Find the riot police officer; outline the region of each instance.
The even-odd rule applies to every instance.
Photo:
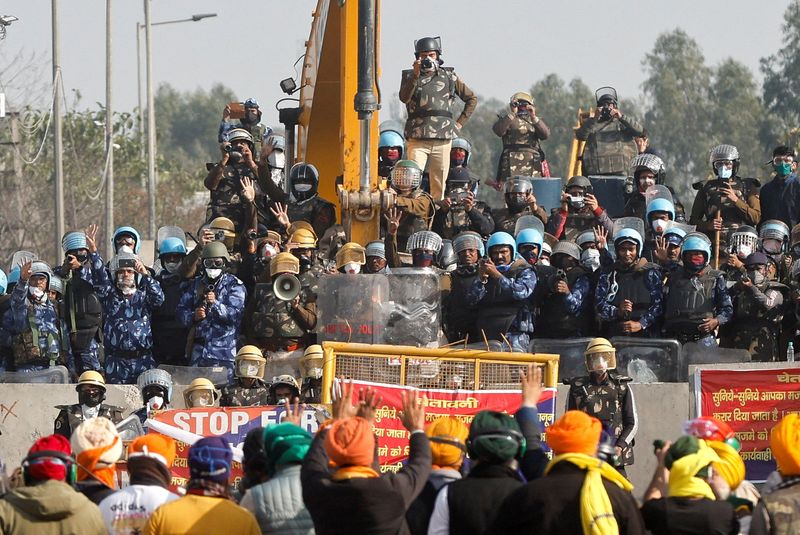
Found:
[[[384,240],[375,240],[368,243],[365,248],[366,263],[364,267],[364,272],[374,274],[389,274],[390,270],[388,264]]]
[[[272,382],[269,388],[270,398],[270,404],[275,405],[283,405],[292,402],[295,398],[299,398],[300,392],[297,381],[292,375],[284,374],[273,378]]]
[[[675,220],[675,206],[671,200],[664,198],[656,198],[649,201],[646,206],[645,217],[646,228],[645,235],[645,243],[642,256],[652,262],[657,262],[655,251],[659,244],[671,222]]]
[[[428,167],[430,174],[430,192],[433,199],[439,201],[443,199],[444,183],[449,166],[449,156],[452,140],[457,137],[462,127],[468,120],[477,105],[477,97],[454,72],[452,68],[443,67],[440,37],[423,37],[415,42],[415,60],[410,70],[403,70],[398,99],[406,105],[408,116],[404,133],[407,145],[408,159],[416,162],[421,169]],[[466,104],[460,116],[454,120],[453,105],[456,96]]]
[[[301,399],[302,403],[319,403],[321,399],[323,368],[324,359],[322,345],[314,344],[307,347],[299,363],[302,380]]]
[[[488,236],[494,228],[494,223],[488,206],[485,202],[476,200],[478,181],[473,180],[468,169],[464,167],[453,168],[447,178],[445,197],[439,204],[431,229],[445,239],[450,239],[462,232],[469,230],[476,232],[483,236]]]
[[[587,176],[600,175],[623,175],[627,171],[630,161],[639,153],[634,138],[642,135],[644,129],[636,119],[622,113],[618,106],[617,91],[610,87],[602,87],[595,92],[597,104],[594,116],[585,120],[575,134],[577,139],[586,142],[582,156],[583,174]]]
[[[558,239],[573,241],[580,234],[599,225],[605,228],[607,232],[611,233],[613,224],[606,211],[599,204],[593,193],[591,182],[584,176],[574,176],[569,179],[562,194],[560,207],[552,209],[550,219],[547,223],[547,231]]]
[[[449,342],[455,342],[466,339],[473,340],[480,340],[480,336],[475,327],[477,316],[477,310],[475,306],[467,303],[467,294],[469,289],[478,277],[478,260],[484,256],[484,245],[481,236],[475,232],[467,231],[457,235],[453,241],[453,248],[458,258],[456,270],[450,272],[450,290],[444,302],[444,319],[445,333]]]
[[[781,281],[785,281],[789,279],[790,271],[792,260],[789,253],[790,243],[790,232],[788,226],[780,220],[768,220],[762,222],[759,231],[759,249],[769,257],[774,262],[777,269],[777,279]]]
[[[498,115],[498,119],[493,126],[493,131],[497,136],[502,138],[503,148],[498,165],[496,176],[496,182],[500,185],[513,176],[541,176],[543,153],[539,142],[549,137],[550,132],[549,128],[541,118],[537,116],[533,97],[528,92],[518,92],[511,96],[509,104],[509,112],[504,115]]]
[[[709,163],[715,176],[712,180],[693,183],[693,188],[697,190],[689,222],[707,235],[714,242],[717,237],[724,241],[725,233],[741,225],[757,226],[761,218],[761,212],[759,196],[759,181],[752,178],[743,178],[738,175],[740,161],[738,149],[732,145],[723,144],[710,149]]]
[[[591,284],[589,273],[580,265],[581,251],[577,244],[561,240],[554,248],[551,257],[551,268],[546,270],[547,275],[540,271],[539,285],[542,289],[537,320],[537,331],[549,338],[562,338],[586,336],[590,331],[592,319],[591,312]]]
[[[353,242],[347,242],[337,252],[335,256],[336,268],[339,273],[352,274],[357,274],[361,273],[363,268],[366,263],[366,253],[364,247],[357,243]]]
[[[388,179],[396,162],[403,158],[405,151],[405,141],[400,132],[388,129],[381,131],[378,144],[378,176]]]
[[[71,437],[72,433],[84,420],[100,416],[107,418],[116,424],[122,421],[122,408],[102,403],[105,399],[106,385],[102,375],[96,371],[90,370],[82,373],[75,388],[79,398],[77,404],[56,406],[60,411],[54,422],[54,433],[59,434],[67,438]]]
[[[396,232],[397,246],[399,250],[405,250],[408,238],[415,232],[429,229],[436,211],[435,205],[432,197],[420,189],[422,170],[418,164],[411,160],[402,160],[397,162],[391,174],[391,188],[396,192],[395,207],[400,213],[399,227]]]
[[[251,345],[245,345],[238,351],[235,362],[235,379],[233,383],[226,386],[221,390],[220,407],[256,406],[267,405],[269,401],[269,390],[263,380],[266,362],[259,347]]]
[[[156,279],[159,283],[164,294],[164,302],[154,310],[152,319],[153,347],[153,352],[156,362],[180,365],[188,364],[186,357],[186,341],[188,334],[188,328],[180,324],[175,315],[183,292],[182,285],[184,281],[180,274],[180,265],[187,252],[186,247],[182,240],[176,237],[168,237],[159,244],[159,256],[163,269],[156,275]]]
[[[218,402],[220,397],[220,393],[211,381],[205,377],[200,377],[193,380],[187,388],[183,391],[185,405],[187,409],[196,408],[200,408],[218,406]]]
[[[598,317],[610,336],[624,335],[642,337],[651,337],[657,335],[657,328],[663,312],[663,283],[658,267],[641,258],[643,242],[641,234],[634,228],[622,228],[614,236],[614,246],[616,254],[616,261],[608,272],[601,274],[595,292],[595,304]]]
[[[548,222],[548,217],[543,207],[539,206],[536,198],[533,194],[533,189],[529,178],[516,176],[506,181],[504,193],[505,207],[494,212],[495,226],[495,232],[501,232],[514,233],[517,220],[521,217],[527,215],[535,215],[544,223]]]
[[[144,406],[136,412],[136,413],[143,425],[152,412],[156,411],[169,409],[172,401],[173,383],[171,375],[166,371],[162,369],[155,368],[146,371],[139,375],[137,379],[137,386],[140,392]]]
[[[249,132],[240,128],[229,131],[226,135],[226,142],[222,148],[222,157],[217,164],[209,164],[209,171],[204,181],[205,186],[211,194],[206,213],[206,222],[218,217],[225,217],[233,221],[237,233],[254,226],[258,217],[257,212],[255,184],[259,175],[259,169],[254,156],[255,151],[253,138]],[[264,218],[269,214],[262,201],[260,208],[260,217]]]
[[[631,378],[620,374],[616,370],[616,350],[606,338],[595,338],[588,344],[585,354],[585,361],[589,375],[564,381],[570,385],[568,396],[567,410],[580,410],[600,420],[605,430],[614,437],[616,454],[613,463],[616,469],[627,477],[625,467],[634,464],[633,449],[635,435],[638,428],[638,419],[632,390],[630,386]]]
[[[682,343],[693,342],[709,347],[716,347],[715,330],[729,321],[733,314],[733,307],[722,272],[709,268],[712,247],[710,240],[703,233],[693,232],[686,235],[682,245],[682,266],[670,273],[666,287],[666,298],[664,308],[664,331],[667,337],[676,338]]]

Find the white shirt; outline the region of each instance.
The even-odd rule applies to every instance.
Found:
[[[448,490],[448,484],[441,488],[437,495],[433,511],[429,522],[428,535],[449,535],[450,531],[449,524],[449,513]]]
[[[111,535],[137,535],[143,532],[149,518],[158,507],[179,498],[179,496],[164,488],[154,485],[131,485],[117,491],[103,499],[99,505],[106,527]]]

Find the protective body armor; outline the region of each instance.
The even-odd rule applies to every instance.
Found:
[[[630,316],[614,322],[609,325],[609,335],[613,336],[623,334],[621,330],[621,321],[638,321],[651,305],[651,299],[649,291],[646,285],[646,278],[649,271],[658,267],[653,264],[647,263],[642,266],[638,266],[632,269],[623,271],[616,270],[609,276],[613,278],[612,287],[614,282],[618,285],[618,289],[611,303],[616,307],[620,307],[623,301],[630,300],[633,304]]]
[[[98,336],[99,329],[102,324],[103,309],[100,301],[91,284],[76,274],[72,274],[66,283],[65,294],[63,299],[65,316],[73,351],[80,352],[88,348],[92,340]]]
[[[468,305],[466,301],[467,291],[478,277],[477,270],[473,273],[464,272],[458,269],[450,274],[450,281],[451,287],[445,310],[446,326],[446,334],[449,342],[453,342],[461,340],[468,336],[473,341],[480,335],[475,330],[476,318],[476,308]]]
[[[234,384],[225,386],[221,391],[220,404],[221,407],[232,407],[263,406],[269,404],[269,390],[267,386],[263,381],[259,380],[253,388],[248,388],[244,386],[237,380]]]
[[[495,232],[502,231],[514,235],[516,223],[519,218],[525,215],[535,215],[531,210],[529,206],[526,206],[521,212],[512,212],[506,207],[493,211],[495,223]]]
[[[623,402],[631,377],[619,375],[613,370],[609,370],[607,381],[599,385],[592,382],[589,376],[574,378],[570,382],[569,398],[578,409],[600,420],[604,429],[609,430],[617,439],[621,435],[624,427],[623,422]],[[633,448],[624,448],[619,464],[624,465],[633,464]]]
[[[153,350],[154,356],[158,362],[167,362],[176,363],[185,361],[185,351],[189,328],[182,326],[177,319],[176,311],[182,295],[182,280],[179,276],[167,275],[162,272],[157,278],[164,294],[165,299],[163,304],[153,311],[151,322],[153,338]]]
[[[630,134],[625,132],[626,127],[617,120],[612,120],[599,123],[587,140],[583,154],[583,175],[626,175],[630,161],[639,153],[637,147]]]
[[[689,277],[683,269],[672,274],[667,283],[664,321],[664,328],[667,332],[676,333],[698,333],[697,327],[706,319],[714,318],[715,306],[713,293],[717,278],[723,273],[712,269],[707,269],[699,276]]]
[[[530,116],[521,116],[517,115],[511,120],[511,124],[502,138],[503,148],[498,164],[497,179],[499,181],[515,176],[536,176],[541,174],[541,151],[539,139]]]
[[[445,215],[441,235],[443,239],[451,239],[463,231],[471,230],[470,227],[471,221],[463,205],[459,204],[460,205],[452,205]]]
[[[417,81],[414,92],[410,100],[406,103],[408,118],[405,125],[404,133],[405,139],[438,139],[447,140],[455,138],[455,121],[452,111],[452,104],[456,96],[456,83],[457,77],[450,67],[440,67],[430,74],[421,74]],[[405,70],[402,75],[404,79],[414,76],[413,70]]]
[[[549,338],[559,338],[571,336],[585,335],[588,331],[591,319],[585,311],[577,316],[570,314],[567,309],[566,296],[554,293],[552,276],[555,275],[556,270],[551,267],[548,271],[550,276],[541,279],[537,285],[543,287],[539,308],[539,315],[537,321],[537,331]],[[566,273],[568,285],[572,291],[576,282],[580,277],[589,275],[588,271],[578,265]]]
[[[527,305],[523,302],[514,300],[509,290],[503,289],[495,279],[490,278],[486,285],[486,295],[479,303],[476,323],[477,333],[483,331],[488,339],[501,339],[500,334],[506,334],[521,308]],[[524,270],[530,267],[525,261],[516,260],[504,275],[512,280]]]
[[[770,521],[770,533],[777,535],[788,535],[800,533],[800,480],[793,476],[792,480],[780,485],[778,489],[761,496],[761,502],[765,509]]]
[[[706,207],[705,218],[709,221],[717,217],[718,212],[721,212],[724,227],[730,228],[739,226],[747,223],[745,216],[727,197],[722,195],[720,190],[724,186],[728,186],[735,192],[738,197],[746,202],[747,198],[751,193],[751,189],[756,187],[752,180],[736,176],[728,180],[724,181],[720,179],[711,180],[704,183],[701,190],[706,199]]]
[[[405,251],[408,238],[416,232],[430,229],[435,211],[432,208],[430,216],[427,219],[410,213],[404,212],[402,214],[397,234],[398,248],[399,251]],[[434,206],[433,198],[427,193],[419,189],[411,193],[410,198],[417,198],[424,195],[430,199],[430,206]]]
[[[62,333],[57,330],[53,331],[49,325],[46,331],[41,329],[36,320],[33,309],[33,305],[28,304],[27,327],[24,331],[15,334],[12,339],[12,345],[13,365],[15,369],[34,366],[40,366],[45,367],[59,365],[66,365],[66,357],[63,346]],[[56,316],[56,322],[60,321]]]
[[[256,285],[253,299],[255,307],[250,321],[252,331],[258,339],[284,338],[297,339],[304,337],[306,332],[296,321],[292,316],[290,302],[278,299],[273,292],[273,285],[261,283]],[[310,288],[303,285],[299,295],[301,304],[306,305],[309,301]]]
[[[577,236],[587,230],[591,230],[596,224],[596,218],[589,208],[578,211],[569,211],[567,215],[566,222],[564,226],[564,232],[562,238],[569,241],[574,241]]]
[[[233,222],[237,233],[243,232],[244,207],[242,203],[242,197],[241,178],[247,177],[257,184],[257,178],[250,168],[239,165],[229,165],[224,166],[223,176],[215,190],[211,191],[210,200],[207,208],[206,221],[210,221],[217,217],[226,217]],[[259,216],[267,216],[270,212],[262,213],[265,209],[262,205]]]
[[[73,404],[71,405],[59,405],[54,408],[61,409],[54,423],[54,433],[59,434],[67,438],[71,437],[72,433],[84,420],[81,404]],[[122,409],[115,406],[104,404],[99,405],[98,417],[103,417],[107,418],[116,424],[122,421]]]
[[[336,223],[336,212],[333,204],[317,195],[307,201],[300,203],[289,203],[287,208],[290,221],[305,221],[311,224],[317,237],[322,237],[328,229]]]

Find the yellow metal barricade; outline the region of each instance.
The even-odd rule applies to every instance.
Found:
[[[520,371],[529,364],[542,365],[544,385],[551,388],[557,385],[559,356],[555,354],[542,354],[497,352],[469,349],[439,348],[421,348],[409,346],[358,344],[338,342],[323,342],[324,355],[322,396],[322,403],[331,403],[331,387],[335,378],[411,386],[424,389],[482,390],[505,390],[518,389],[520,384]]]

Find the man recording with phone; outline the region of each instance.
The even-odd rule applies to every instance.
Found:
[[[263,141],[267,139],[273,132],[272,128],[261,123],[262,113],[256,98],[249,98],[242,102],[230,102],[224,108],[218,134],[218,142],[223,144],[227,135],[231,130],[239,128],[247,131],[251,135],[256,146],[260,147]]]
[[[585,176],[575,176],[570,178],[561,197],[561,206],[557,209],[553,209],[550,218],[547,223],[547,232],[559,239],[573,241],[580,234],[597,226],[603,227],[610,235],[613,231],[613,223],[605,210],[599,204],[597,199],[594,195],[591,183]]]

